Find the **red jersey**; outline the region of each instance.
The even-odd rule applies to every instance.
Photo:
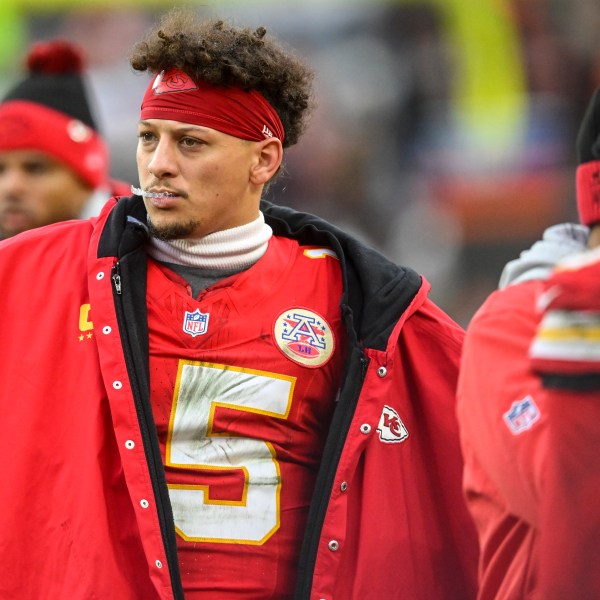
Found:
[[[175,274],[150,260],[148,272],[148,301],[151,397],[176,527],[180,568],[186,598],[292,598],[298,559],[314,482],[340,381],[344,356],[340,309],[342,282],[339,262],[331,251],[299,246],[298,242],[273,236],[266,253],[252,268],[223,280],[203,291],[197,299],[191,298],[188,285]]]

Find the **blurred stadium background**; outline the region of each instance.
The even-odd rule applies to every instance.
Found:
[[[424,274],[433,285],[432,297],[463,326],[497,283],[502,266],[537,239],[549,224],[576,219],[574,203],[575,134],[592,91],[600,84],[600,2],[593,0],[206,0],[188,3],[207,16],[221,16],[249,26],[265,25],[271,33],[294,48],[315,67],[318,107],[304,140],[288,154],[285,173],[268,193],[274,201],[319,214],[356,233],[396,262],[407,264]],[[126,60],[132,45],[158,15],[176,3],[157,0],[0,0],[0,93],[20,76],[23,56],[31,42],[59,36],[79,43],[86,51],[101,127],[111,146],[113,175],[137,183],[134,156],[139,102],[148,79],[131,71]]]

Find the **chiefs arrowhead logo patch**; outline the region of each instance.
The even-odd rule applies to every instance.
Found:
[[[159,74],[157,76],[152,86],[155,94],[160,94],[178,92],[190,91],[198,89],[198,87],[189,75],[178,69],[174,68],[167,71],[163,71]]]
[[[397,411],[390,406],[384,405],[377,429],[381,442],[391,443],[402,442],[408,438],[409,434]]]

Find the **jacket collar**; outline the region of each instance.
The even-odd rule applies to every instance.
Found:
[[[118,201],[114,198],[106,205],[101,214],[100,219],[108,212],[102,231],[98,247],[98,257],[113,256],[120,259],[144,245],[148,236],[148,232],[146,224],[146,211],[141,197],[137,196],[120,197]]]

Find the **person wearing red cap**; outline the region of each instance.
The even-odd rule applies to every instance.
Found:
[[[565,599],[592,600],[600,597],[600,509],[600,441],[598,392],[600,388],[600,266],[598,242],[600,238],[600,89],[594,93],[581,124],[577,139],[578,166],[576,173],[577,204],[581,225],[556,226],[547,231],[543,239],[504,270],[500,289],[492,294],[474,316],[466,334],[458,386],[458,415],[465,462],[465,494],[480,537],[479,600]]]
[[[8,91],[0,104],[0,238],[7,238],[26,230],[64,220],[89,217],[96,214],[112,194],[128,194],[130,188],[110,179],[108,148],[96,125],[84,79],[84,63],[82,51],[72,43],[62,40],[34,43],[27,56],[27,76]]]
[[[284,151],[299,141],[312,105],[312,70],[259,27],[255,31],[216,20],[198,21],[192,11],[170,11],[134,48],[130,61],[135,70],[152,74],[141,104],[137,153],[139,181],[131,196],[111,199],[98,217],[35,229],[0,243],[0,313],[7,316],[0,329],[0,454],[5,485],[0,486],[0,597],[27,599],[212,600],[259,599],[363,600],[367,598],[469,600],[474,597],[477,555],[476,535],[461,492],[461,461],[454,398],[463,330],[428,299],[429,284],[413,270],[397,265],[325,220],[262,200],[263,190],[281,169]]]

